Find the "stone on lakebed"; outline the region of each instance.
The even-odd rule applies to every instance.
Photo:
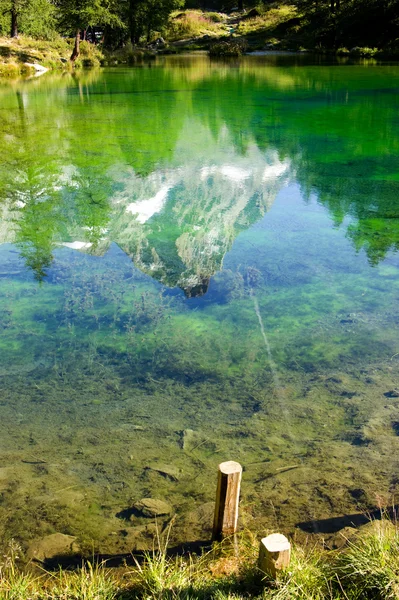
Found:
[[[76,537],[59,533],[54,533],[38,539],[33,540],[28,547],[27,554],[28,558],[31,559],[43,562],[46,560],[54,559],[56,557],[78,554],[80,549],[76,541]]]
[[[179,480],[180,474],[180,470],[173,466],[165,464],[151,463],[145,467],[146,470],[153,471],[158,473],[165,478],[176,482]]]
[[[144,498],[135,503],[134,508],[141,513],[144,517],[154,517],[159,516],[168,515],[172,512],[172,508],[169,504],[162,500],[151,498]]]

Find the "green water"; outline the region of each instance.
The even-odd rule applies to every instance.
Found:
[[[238,62],[220,63],[199,56],[162,59],[143,67],[46,76],[0,86],[0,519],[1,544],[14,537],[26,546],[30,540],[56,531],[77,536],[82,548],[115,554],[151,546],[155,522],[130,510],[143,496],[167,500],[174,516],[172,542],[209,539],[218,462],[237,459],[244,467],[240,524],[262,534],[271,529],[300,536],[302,531],[333,531],[325,520],[392,505],[398,485],[399,383],[399,66],[370,64],[318,64],[295,57],[245,57]]]

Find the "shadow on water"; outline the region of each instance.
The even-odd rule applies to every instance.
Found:
[[[399,505],[394,506],[383,510],[376,508],[364,513],[357,513],[319,520],[314,520],[297,523],[297,527],[306,533],[329,534],[334,534],[347,527],[352,528],[358,528],[371,522],[388,518],[397,523]],[[111,569],[123,566],[133,566],[144,561],[148,556],[149,551],[134,551],[126,553],[114,554],[95,553],[89,556],[80,554],[68,555],[61,554],[45,560],[36,562],[49,571],[56,570],[60,567],[71,569],[78,568],[87,563],[103,564]],[[212,540],[198,540],[191,542],[178,544],[167,548],[165,552],[168,557],[184,556],[203,553],[212,549]],[[123,518],[126,518],[127,511],[123,511]],[[158,549],[156,547],[154,551],[156,555]]]
[[[366,513],[358,513],[325,519],[319,520],[314,520],[298,523],[297,527],[304,531],[309,533],[328,534],[336,533],[346,527],[358,528],[374,520],[380,520],[388,517],[396,523],[397,521],[399,505],[396,505],[391,508],[387,508],[382,511],[380,508],[373,509]]]
[[[72,555],[65,555],[61,554],[42,561],[33,561],[34,563],[39,564],[47,571],[59,570],[59,567],[70,569],[79,568],[86,564],[101,564],[109,568],[116,568],[126,566],[134,566],[144,561],[152,551],[148,551],[133,551],[129,553],[124,553],[112,555],[108,554],[95,553],[89,556],[83,556],[78,554]],[[195,554],[199,555],[212,549],[212,542],[199,540],[188,543],[184,543],[167,548],[165,553],[167,557],[186,556]],[[157,547],[153,552],[157,554]]]

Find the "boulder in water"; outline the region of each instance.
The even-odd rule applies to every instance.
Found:
[[[28,558],[34,560],[42,562],[59,557],[77,554],[79,553],[79,547],[76,541],[76,537],[59,533],[54,533],[38,539],[33,540],[28,547],[27,554]]]
[[[134,505],[134,509],[141,513],[144,517],[153,517],[168,515],[172,512],[172,508],[169,504],[164,501],[159,499],[149,498],[143,498]]]

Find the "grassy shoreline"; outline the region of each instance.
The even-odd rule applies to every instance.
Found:
[[[81,42],[80,49],[80,55],[73,65],[70,61],[74,40],[59,38],[53,41],[37,40],[24,36],[13,39],[0,36],[0,78],[15,77],[32,75],[36,73],[35,64],[48,70],[66,70],[113,65],[118,64],[134,64],[144,58],[150,59],[155,55],[153,51],[139,48],[135,49],[131,45],[127,45],[122,49],[113,52],[105,51],[88,42]]]
[[[0,37],[0,76],[16,76],[20,75],[33,74],[36,70],[30,65],[37,64],[48,69],[64,69],[71,51],[67,40],[59,39],[52,41],[48,41],[36,40],[32,38],[22,36],[15,39]]]
[[[62,70],[74,68],[108,66],[123,64],[135,64],[144,59],[150,59],[159,54],[187,52],[198,50],[209,50],[212,55],[212,47],[219,46],[213,54],[223,56],[234,55],[256,51],[287,51],[306,52],[352,58],[375,58],[379,60],[398,59],[399,50],[393,47],[381,48],[356,46],[352,48],[341,47],[337,48],[324,47],[315,43],[306,27],[306,17],[293,5],[272,3],[261,9],[253,8],[241,13],[226,14],[189,9],[173,13],[163,30],[156,34],[164,36],[165,44],[139,48],[134,47],[129,43],[119,49],[111,51],[86,42],[81,42],[81,53],[73,67],[69,60],[75,40],[58,37],[52,41],[38,40],[24,36],[14,39],[0,37],[0,77],[11,77],[31,75],[35,73],[35,69],[30,65],[34,63],[51,70]]]
[[[87,562],[75,570],[59,569],[52,572],[45,570],[45,566],[23,568],[18,565],[20,547],[13,541],[0,562],[0,598],[6,600],[49,600],[74,599],[97,600],[169,599],[202,600],[243,600],[249,598],[284,600],[296,599],[311,600],[365,599],[386,600],[399,597],[399,531],[392,522],[384,519],[380,521],[372,521],[358,531],[348,528],[342,532],[342,548],[334,551],[325,551],[309,544],[305,549],[294,544],[290,566],[274,580],[259,571],[257,565],[258,541],[248,533],[240,534],[233,545],[229,539],[200,555],[170,555],[167,550],[168,530],[164,538],[157,536],[154,550],[132,558],[130,566],[126,564],[112,569],[105,563]]]

